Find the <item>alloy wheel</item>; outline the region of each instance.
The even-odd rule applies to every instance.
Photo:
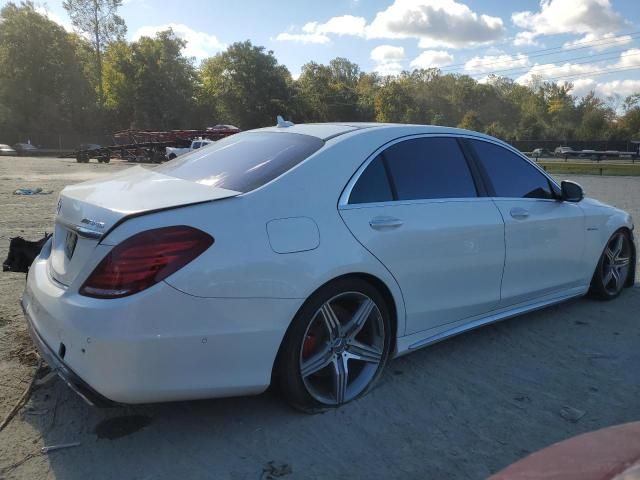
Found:
[[[345,292],[333,297],[322,304],[313,317],[306,330],[300,350],[299,361],[300,372],[307,392],[316,400],[326,405],[339,405],[353,399],[366,390],[375,377],[383,360],[386,333],[381,313],[375,302],[365,294],[358,292]]]
[[[615,295],[621,291],[628,276],[630,265],[631,251],[628,238],[622,231],[614,234],[605,248],[604,257],[602,265],[602,278],[603,286],[607,293],[611,295]]]

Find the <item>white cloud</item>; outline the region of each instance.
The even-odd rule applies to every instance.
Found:
[[[617,31],[624,27],[626,23],[622,16],[613,9],[610,0],[540,0],[540,10],[536,12],[528,11],[516,12],[512,14],[512,23],[525,30],[517,34],[514,44],[518,45],[531,44],[535,42],[536,37],[543,35],[570,34],[604,34]]]
[[[141,27],[133,34],[132,39],[136,40],[143,36],[152,37],[157,33],[171,28],[176,36],[186,41],[187,45],[184,49],[184,54],[189,57],[194,57],[200,60],[216,53],[226,48],[226,45],[219,41],[215,35],[194,30],[186,25],[177,23],[170,23],[165,25],[153,26],[145,26]]]
[[[35,11],[61,26],[67,31],[72,33],[75,31],[72,25],[70,20],[68,18],[64,18],[57,14],[50,11],[44,6],[38,5],[40,6],[35,6]]]
[[[536,40],[537,35],[533,32],[527,31],[518,32],[513,42],[514,46],[527,46],[540,45]]]
[[[640,48],[636,48],[627,50],[621,53],[619,61],[611,68],[625,68],[640,67]]]
[[[369,57],[377,63],[374,69],[379,74],[384,76],[391,75],[398,75],[403,69],[401,62],[405,57],[405,51],[403,47],[388,45],[380,45],[372,50]]]
[[[535,78],[540,78],[544,80],[567,76],[587,74],[600,69],[597,65],[591,64],[573,64],[568,62],[563,64],[536,64],[530,68],[528,72],[520,76],[516,80],[516,82],[522,84],[528,84]]]
[[[570,93],[577,97],[582,97],[588,94],[590,91],[595,90],[598,84],[594,79],[590,78],[581,78],[572,82],[573,86]]]
[[[435,68],[449,65],[453,62],[454,56],[445,51],[431,50],[425,50],[417,57],[411,61],[410,66],[417,68]]]
[[[342,15],[344,16],[333,17],[323,24],[318,24],[317,22],[313,22],[304,26],[303,30],[313,24],[313,32],[323,34],[351,35],[364,36],[366,21],[363,17],[358,17],[350,15]]]
[[[373,21],[368,25],[363,17],[348,15],[333,17],[324,23],[315,21],[305,24],[299,32],[290,31],[279,34],[275,39],[315,43],[328,43],[327,34],[360,36],[369,39],[396,39],[415,38],[419,40],[420,48],[445,47],[464,47],[493,42],[504,35],[505,29],[502,19],[474,12],[467,5],[451,0],[395,0],[389,7],[377,13]]]
[[[579,63],[573,64],[568,62],[563,64],[536,64],[530,68],[528,72],[516,79],[516,83],[527,84],[535,78],[540,78],[544,80],[554,80],[560,77],[577,76],[566,80],[576,83],[583,88],[587,85],[585,81],[590,75],[599,74],[605,74],[614,69],[627,68],[636,68],[640,67],[640,49],[630,49],[621,53],[617,61],[611,64],[597,63]],[[585,76],[581,79],[577,77]]]
[[[291,41],[303,43],[325,44],[330,43],[330,39],[326,34],[363,36],[366,23],[366,20],[362,17],[357,17],[350,15],[344,15],[330,18],[326,23],[320,23],[316,21],[306,23],[302,28],[302,32],[298,33],[291,31],[279,33],[276,37],[276,40],[283,41]]]
[[[403,47],[394,46],[388,45],[381,45],[376,47],[371,51],[370,58],[378,63],[382,63],[392,61],[396,61],[404,59],[405,55],[405,51]]]
[[[623,98],[632,94],[640,92],[640,80],[634,80],[628,79],[626,80],[615,80],[598,84],[595,89],[597,94],[606,97],[612,96],[616,94]]]
[[[530,64],[528,56],[523,54],[512,55],[504,54],[498,55],[476,56],[466,62],[464,66],[464,70],[471,73],[483,73],[525,67]]]
[[[628,44],[634,39],[629,35],[625,35],[617,36],[613,33],[600,34],[588,33],[581,38],[573,41],[566,42],[562,48],[584,47],[588,46],[592,49],[598,51],[602,51]]]
[[[376,65],[375,70],[378,74],[383,76],[394,75],[398,75],[403,71],[403,67],[401,63],[397,62],[387,62]]]
[[[437,46],[456,47],[462,47],[492,42],[502,37],[505,31],[502,19],[474,12],[467,5],[451,0],[396,0],[387,9],[377,13],[372,23],[366,27],[367,38],[419,38],[421,48],[429,48]]]
[[[313,33],[303,33],[299,34],[286,32],[282,32],[277,35],[275,39],[279,41],[292,41],[301,43],[322,44],[326,44],[330,42],[330,38],[326,35]]]
[[[577,97],[582,97],[593,91],[601,98],[605,98],[614,96],[618,96],[624,98],[634,93],[640,92],[640,80],[633,80],[629,79],[623,80],[616,80],[605,82],[598,82],[592,78],[583,78],[572,82],[573,86],[571,94]]]

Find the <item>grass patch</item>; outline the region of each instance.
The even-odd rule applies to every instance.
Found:
[[[593,175],[632,176],[640,176],[640,163],[614,163],[602,162],[598,163],[594,162],[574,162],[544,161],[537,161],[538,164],[550,173],[576,174]]]

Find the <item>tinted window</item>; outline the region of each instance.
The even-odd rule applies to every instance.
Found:
[[[553,196],[548,179],[532,165],[514,153],[501,146],[487,142],[475,140],[470,140],[479,158],[480,162],[484,167],[494,188],[497,197],[536,198],[551,199]]]
[[[349,202],[353,204],[358,203],[367,203],[389,201],[393,200],[393,196],[385,170],[382,157],[378,156],[373,160],[361,175],[354,186],[350,195]]]
[[[211,186],[242,192],[248,192],[265,184],[294,167],[322,147],[324,143],[321,139],[312,136],[281,132],[245,132],[229,136],[212,144],[206,148],[191,152],[166,163],[156,169],[159,173]]]
[[[475,197],[477,194],[473,179],[465,159],[455,139],[451,138],[420,138],[405,141],[395,144],[383,152],[390,173],[392,184],[396,191],[398,200]]]

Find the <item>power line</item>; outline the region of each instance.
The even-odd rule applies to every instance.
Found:
[[[605,39],[601,39],[576,43],[571,48],[565,48],[562,46],[538,50],[534,50],[527,53],[519,54],[531,58],[536,58],[545,56],[561,54],[587,48],[595,48],[611,44],[619,43],[621,38],[629,36],[633,40],[640,36],[640,31],[635,31]],[[447,72],[460,69],[466,66],[467,62],[463,63],[455,64],[439,69],[443,72]],[[483,65],[491,65],[508,63],[511,59],[507,60],[500,60],[486,63]],[[542,53],[551,51],[555,51],[551,53]]]
[[[497,70],[489,72],[482,72],[468,75],[474,77],[479,77],[506,72],[510,72],[508,75],[512,76],[530,72],[532,68],[537,68],[533,73],[538,73],[536,72],[551,70],[555,68],[561,68],[565,65],[549,63],[547,64],[541,64],[533,66],[521,67],[516,67],[509,69],[501,70]],[[570,65],[579,65],[603,62],[604,61],[615,60],[621,58],[626,58],[640,55],[640,50],[639,52],[617,55],[617,51],[615,55],[609,57],[596,60],[589,60],[578,62],[572,62],[572,58],[568,61]],[[607,55],[612,55],[614,52],[608,52]],[[589,56],[584,57],[575,57],[578,58],[588,58]]]
[[[574,74],[562,76],[545,78],[544,80],[553,80],[551,81],[559,80],[568,79],[576,77],[591,76],[597,76],[612,73],[626,71],[640,70],[640,66],[635,66],[631,67],[623,67],[611,69],[603,70],[596,70],[588,72],[582,72]]]

